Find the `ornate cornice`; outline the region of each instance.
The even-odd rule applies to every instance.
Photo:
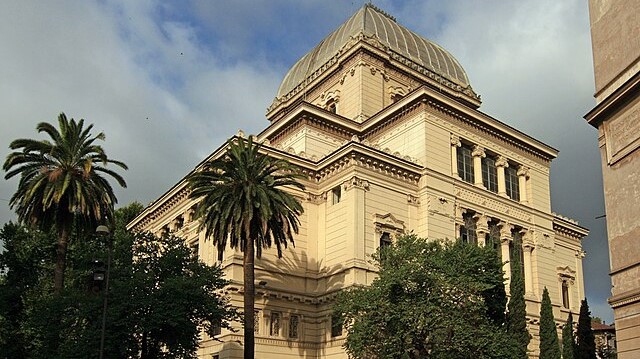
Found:
[[[497,130],[458,111],[451,107],[436,100],[429,99],[426,100],[427,104],[437,112],[448,116],[453,119],[457,120],[461,123],[473,128],[484,134],[499,140],[512,146],[527,154],[530,154],[537,158],[542,160],[547,163],[551,161],[552,157],[532,146],[526,146],[513,138]]]
[[[578,240],[578,241],[585,237],[589,234],[589,230],[581,226],[575,221],[566,217],[561,216],[553,212],[553,228],[554,232],[561,234],[574,239]]]

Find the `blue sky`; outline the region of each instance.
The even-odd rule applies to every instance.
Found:
[[[0,158],[6,157],[11,139],[36,136],[34,129],[39,121],[53,121],[61,110],[71,117],[84,118],[108,136],[104,146],[111,157],[125,161],[131,169],[125,174],[129,187],[117,192],[121,205],[135,200],[148,204],[172,186],[225,139],[242,129],[247,133],[257,133],[266,126],[265,111],[273,99],[282,78],[291,65],[361,7],[364,1],[290,0],[232,1],[33,1],[0,2],[0,109]],[[575,219],[592,231],[585,241],[585,286],[592,312],[611,323],[612,314],[605,300],[610,294],[605,220],[594,218],[604,214],[601,173],[596,131],[581,118],[595,103],[587,2],[580,0],[394,1],[386,0],[373,3],[398,19],[399,23],[448,49],[463,65],[476,92],[482,96],[482,111],[560,150],[559,158],[551,164],[552,210]],[[0,180],[0,224],[15,218],[7,206],[17,182]]]

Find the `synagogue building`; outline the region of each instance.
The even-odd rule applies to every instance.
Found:
[[[256,261],[256,358],[348,358],[343,348],[346,333],[332,321],[331,308],[336,292],[352,286],[371,284],[378,270],[369,260],[380,246],[391,244],[400,235],[412,232],[427,239],[459,240],[494,248],[503,261],[508,291],[513,254],[521,256],[525,281],[528,328],[533,337],[530,346],[532,357],[537,357],[540,303],[544,287],[548,288],[559,329],[570,311],[577,315],[584,292],[582,239],[589,233],[575,221],[551,212],[549,167],[559,151],[482,112],[480,96],[474,91],[461,64],[446,49],[400,25],[394,17],[367,3],[290,68],[266,114],[268,126],[256,136],[266,154],[289,161],[304,171],[306,191],[292,191],[304,207],[299,234],[295,238],[295,248],[290,247],[279,260],[275,249],[263,251],[262,259]],[[153,202],[128,227],[160,234],[170,232],[183,237],[204,262],[217,263],[216,249],[199,229],[193,215],[197,202],[189,198],[186,180],[182,180]],[[203,337],[199,354],[203,358],[242,358],[242,328],[237,332],[222,331],[214,338]],[[242,253],[227,249],[220,264],[231,283],[225,290],[232,303],[242,309],[243,280]],[[206,160],[224,155],[225,146],[216,149]]]

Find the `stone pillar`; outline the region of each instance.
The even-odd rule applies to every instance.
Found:
[[[474,185],[479,187],[484,188],[482,177],[482,158],[486,157],[485,151],[483,147],[476,145],[473,149],[472,153],[474,166]]]
[[[533,235],[532,231],[526,231],[523,235],[522,245],[524,266],[524,270],[525,294],[535,296],[535,293],[533,287],[533,281],[532,258],[532,252],[535,247],[533,240]]]
[[[509,167],[508,160],[503,156],[498,156],[495,163],[497,169],[498,195],[503,197],[507,197],[506,189],[505,174],[505,168]]]
[[[365,217],[365,192],[369,190],[369,181],[356,176],[352,176],[354,177],[343,183],[342,188],[345,201],[350,201],[348,208],[346,220],[347,225],[346,236],[346,259],[351,263],[366,264],[367,258],[365,251]],[[352,282],[347,284],[357,283],[362,284],[361,279],[356,278],[360,273],[353,272]]]
[[[455,229],[454,238],[457,239],[461,239],[459,238],[460,232],[460,227],[464,224],[463,217],[466,212],[466,209],[462,207],[458,204],[455,204],[454,209],[454,215]]]
[[[476,214],[474,218],[476,222],[476,233],[478,245],[482,247],[486,246],[486,236],[489,232],[488,223],[489,219],[486,215]]]
[[[518,167],[517,173],[519,181],[519,192],[520,196],[519,201],[524,204],[528,203],[527,182],[527,180],[529,177],[529,168],[522,166],[522,165]]]
[[[578,298],[580,299],[585,297],[584,288],[583,264],[583,260],[586,255],[586,252],[580,249],[581,250],[576,250],[575,254],[576,258],[576,267],[577,273],[576,275],[578,280],[576,281],[578,286],[577,290],[578,294]],[[573,307],[573,303],[572,302],[570,306]],[[579,304],[578,300],[575,304]]]
[[[457,165],[457,148],[462,146],[459,137],[456,135],[451,134],[451,166],[452,176],[455,178],[459,178],[459,175]]]
[[[500,228],[501,254],[503,265],[503,270],[505,278],[506,293],[509,294],[510,290],[511,270],[510,257],[510,253],[509,246],[512,240],[511,232],[512,226],[504,222],[500,222],[498,225]]]

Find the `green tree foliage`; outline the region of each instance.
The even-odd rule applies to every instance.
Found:
[[[576,349],[575,344],[575,336],[573,330],[573,317],[571,311],[569,313],[567,321],[563,327],[562,334],[562,359],[574,359],[574,354]]]
[[[52,258],[51,254],[54,250],[55,242],[50,240],[48,236],[36,230],[32,230],[13,223],[7,223],[0,230],[0,241],[4,246],[4,250],[0,255],[0,358],[22,358],[27,357],[26,349],[29,343],[21,329],[21,325],[25,317],[24,292],[37,285],[40,277],[51,268],[47,266]]]
[[[528,359],[527,349],[530,339],[530,335],[527,329],[526,322],[526,306],[524,296],[525,291],[523,274],[521,268],[521,260],[518,250],[515,255],[513,255],[510,262],[511,271],[510,290],[510,297],[507,308],[507,327],[510,334],[517,342],[517,350],[513,358],[522,359]],[[521,245],[516,240],[514,244],[518,249]]]
[[[59,295],[64,287],[64,278],[66,263],[66,254],[74,225],[79,229],[94,229],[99,222],[112,220],[113,214],[113,206],[117,201],[112,188],[104,175],[112,177],[120,186],[127,187],[124,179],[117,173],[105,166],[111,164],[127,169],[124,163],[108,158],[103,149],[96,142],[105,138],[104,132],[94,136],[90,133],[94,125],[84,126],[84,120],[76,121],[72,119],[68,120],[63,112],[58,117],[58,128],[49,123],[43,122],[37,125],[37,131],[48,135],[51,140],[15,139],[9,146],[11,150],[16,150],[8,155],[2,168],[7,172],[4,178],[8,179],[19,175],[20,179],[17,190],[10,200],[10,206],[15,209],[20,222],[48,231],[54,227],[58,236],[54,275],[54,291]]]
[[[561,357],[557,331],[555,323],[551,301],[549,295],[548,289],[545,287],[543,291],[540,314],[540,359],[560,359]]]
[[[596,359],[595,337],[591,325],[591,315],[586,297],[581,303],[577,329],[576,344],[576,359]]]
[[[238,315],[218,292],[226,283],[220,268],[205,265],[194,256],[182,239],[171,236],[157,238],[147,233],[134,235],[125,231],[123,226],[114,230],[113,257],[110,274],[110,285],[106,327],[105,358],[194,358],[201,330],[213,335],[218,327],[229,328],[229,321],[237,319]],[[0,259],[20,254],[18,260],[6,265],[6,271],[0,278],[1,286],[11,279],[14,286],[22,288],[11,294],[11,300],[23,303],[19,313],[10,317],[19,319],[19,326],[6,326],[1,322],[0,358],[98,358],[104,289],[93,281],[94,259],[106,259],[106,242],[95,237],[72,241],[68,255],[68,271],[65,291],[59,296],[52,293],[51,271],[42,269],[42,261],[35,255],[20,255],[46,241],[47,236],[12,224],[18,230],[0,232],[8,243],[15,243],[17,248],[9,247]],[[125,224],[142,207],[136,204],[116,212],[116,223]],[[0,295],[0,317],[8,318],[6,296]],[[33,278],[16,278],[22,268],[35,269]],[[48,251],[52,256],[55,243],[50,243]],[[5,328],[11,331],[9,337],[4,337]]]
[[[373,281],[370,287],[354,288],[340,293],[335,304],[335,313],[344,319],[347,332],[345,348],[352,358],[513,358],[514,342],[504,326],[504,316],[496,314],[493,306],[504,305],[506,300],[500,260],[492,249],[461,243],[445,243],[417,238],[414,234],[400,238],[393,246],[386,247],[373,258],[379,267],[379,277]]]
[[[270,157],[260,152],[261,145],[253,142],[252,137],[247,140],[237,138],[229,140],[226,153],[222,156],[205,163],[202,168],[189,176],[188,180],[191,191],[190,198],[201,199],[195,215],[201,222],[200,228],[205,230],[206,238],[210,238],[216,246],[221,260],[228,241],[231,248],[239,248],[243,253],[244,283],[244,357],[254,359],[254,303],[255,297],[254,270],[254,260],[261,257],[262,249],[275,245],[279,258],[289,242],[293,243],[293,234],[297,233],[299,222],[298,217],[303,211],[301,204],[289,193],[285,191],[284,186],[301,190],[305,187],[298,182],[300,175],[288,162]]]

